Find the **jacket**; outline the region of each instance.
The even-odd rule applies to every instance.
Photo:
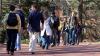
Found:
[[[14,26],[15,27],[9,26],[7,25],[7,21],[9,14],[6,14],[4,17],[3,22],[2,20],[4,27],[4,29],[18,29],[19,33],[21,28],[21,23],[20,16],[17,14],[16,14],[18,22],[18,25]],[[11,13],[13,13],[12,11]]]
[[[41,32],[41,36],[45,36],[44,35],[46,31],[46,35],[51,36],[52,36],[52,30],[49,24],[50,20],[51,20],[52,23],[54,23],[53,20],[52,21],[50,17],[48,17],[44,22],[43,30]]]
[[[19,14],[21,21],[21,27],[23,27],[24,29],[25,25],[25,17],[23,11],[19,9],[18,11],[17,9],[17,14]]]
[[[34,32],[40,32],[40,20],[43,24],[44,21],[43,18],[42,13],[41,13],[38,11],[31,11],[28,17],[28,22],[31,28],[31,31]]]

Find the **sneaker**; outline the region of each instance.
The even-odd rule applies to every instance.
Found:
[[[31,52],[31,54],[35,54],[35,52]]]
[[[14,52],[11,52],[11,55],[14,55]]]
[[[56,46],[54,45],[54,44],[50,46],[52,47]]]
[[[15,48],[14,51],[18,51],[16,49],[18,48]]]
[[[20,48],[15,49],[18,51],[22,49]]]
[[[7,51],[7,54],[10,54],[10,51]]]
[[[42,46],[42,49],[46,48],[44,47],[46,46]]]

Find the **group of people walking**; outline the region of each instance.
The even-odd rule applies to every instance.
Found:
[[[29,10],[29,15],[27,19],[27,30],[29,34],[29,51],[33,54],[35,54],[36,44],[38,42],[41,48],[42,47],[44,49],[49,49],[49,46],[53,47],[55,46],[59,46],[61,37],[65,31],[65,33],[66,33],[64,37],[62,37],[63,42],[64,40],[64,45],[68,44],[75,45],[76,41],[77,43],[78,38],[79,34],[78,36],[80,29],[80,24],[78,24],[78,21],[75,13],[71,13],[71,18],[70,16],[67,21],[66,18],[68,17],[60,17],[60,19],[58,15],[57,17],[55,10],[49,14],[48,10],[43,10],[45,11],[40,10],[38,6],[36,5],[38,4],[33,3],[35,4],[32,4],[30,9]],[[9,52],[12,56],[13,55],[15,50],[20,50],[21,48],[21,35],[25,27],[25,18],[24,14],[20,5],[10,5],[9,10],[10,8],[10,12],[7,14],[6,15],[3,20],[4,26],[4,27],[7,31],[7,51],[9,55]]]

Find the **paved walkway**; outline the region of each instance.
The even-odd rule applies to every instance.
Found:
[[[28,45],[27,44],[25,45],[21,45],[23,46],[22,49],[23,50],[17,51],[15,52],[14,56],[100,56],[100,44],[92,44],[88,45],[84,43],[85,44],[83,44],[76,46],[64,46],[52,47],[51,49],[51,46],[49,50],[42,50],[37,44],[36,54],[32,55],[29,51],[28,53]],[[11,56],[7,54],[6,51],[5,45],[0,45],[0,56]]]

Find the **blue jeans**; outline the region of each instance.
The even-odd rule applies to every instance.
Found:
[[[76,38],[75,35],[75,29],[73,28],[71,29],[69,29],[68,41],[68,43],[74,45],[75,43]]]
[[[42,48],[45,49],[43,48],[48,49],[49,46],[51,42],[50,37],[51,36],[43,36],[42,38],[41,36],[42,44]]]
[[[38,36],[37,41],[41,46],[41,37],[39,32],[39,38]]]
[[[15,48],[18,50],[21,49],[21,33],[17,33],[17,36]]]

